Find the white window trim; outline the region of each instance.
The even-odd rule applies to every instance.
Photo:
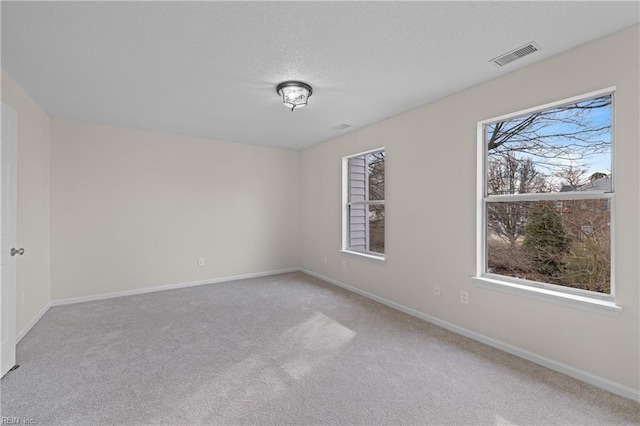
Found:
[[[622,311],[622,307],[618,306],[613,300],[603,300],[596,298],[556,291],[545,288],[537,288],[530,285],[524,285],[513,283],[500,279],[494,279],[487,276],[476,276],[471,279],[477,287],[489,289],[552,303],[596,313],[612,316],[618,316]]]
[[[349,225],[348,207],[349,201],[349,159],[381,151],[386,151],[384,147],[369,150],[354,154],[342,157],[342,230],[342,243],[340,253],[346,255],[377,263],[384,264],[386,259],[386,254],[370,252],[362,252],[350,250],[348,241]],[[380,201],[374,200],[366,202],[354,202],[351,204],[365,204],[370,205],[377,204],[386,205],[385,201]]]
[[[615,303],[615,268],[613,262],[615,258],[615,215],[614,188],[615,174],[614,170],[615,130],[615,102],[612,102],[612,141],[611,154],[612,158],[611,171],[612,180],[611,184],[612,192],[608,193],[600,191],[587,191],[579,193],[562,193],[530,194],[513,196],[509,195],[495,195],[490,198],[495,202],[565,199],[599,199],[606,198],[610,200],[611,216],[611,290],[609,295],[577,289],[566,288],[547,283],[539,283],[485,272],[484,267],[486,256],[486,221],[485,196],[487,156],[485,150],[485,125],[506,120],[544,110],[610,94],[613,100],[615,96],[616,86],[611,87],[577,96],[477,122],[477,146],[476,253],[476,275],[471,278],[476,286],[558,304],[611,316],[618,316],[623,308]]]
[[[366,252],[359,252],[346,249],[341,249],[340,252],[341,254],[358,258],[362,260],[370,261],[374,263],[383,264],[386,262],[386,258],[377,254],[373,254],[372,252],[364,253]]]

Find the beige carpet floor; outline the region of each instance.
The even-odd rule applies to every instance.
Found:
[[[640,424],[640,404],[612,394],[427,323],[301,273],[294,273],[55,307],[46,314],[17,346],[19,368],[5,376],[1,383],[1,416],[19,416],[40,424],[334,424],[567,425]]]

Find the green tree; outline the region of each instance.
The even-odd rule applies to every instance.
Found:
[[[548,276],[556,276],[561,272],[563,259],[569,248],[569,240],[559,212],[557,211],[552,202],[540,202],[533,207],[529,213],[527,223],[524,230],[524,238],[523,247],[526,254],[529,257],[537,271]]]
[[[608,293],[610,292],[610,248],[607,240],[602,240],[598,238],[588,238],[583,241],[572,244],[570,249],[564,259],[565,264],[564,271],[572,286],[587,290]]]
[[[608,202],[600,200],[576,200],[563,204],[563,222],[569,236],[571,246],[564,259],[564,267],[563,271],[567,285],[592,291],[610,293],[611,255],[611,231],[610,227],[611,215]]]

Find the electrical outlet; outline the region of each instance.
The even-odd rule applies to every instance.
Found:
[[[25,301],[25,293],[23,290],[20,294],[20,304],[23,305]]]
[[[465,291],[461,291],[460,294],[460,303],[465,304],[469,304],[469,293]]]
[[[343,269],[347,269],[347,262],[348,261],[344,260],[343,259],[342,264]]]
[[[203,258],[198,258],[198,266],[201,267],[205,265],[205,259]]]
[[[434,294],[439,297],[441,296],[441,291],[440,286],[435,286],[434,289]]]
[[[324,264],[327,264],[328,262],[328,260],[327,255],[324,255],[324,259],[322,260],[324,260]]]

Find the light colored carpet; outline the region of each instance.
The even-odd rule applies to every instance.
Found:
[[[39,424],[450,424],[580,424],[640,424],[640,405],[414,318],[301,273],[288,274],[56,307],[52,308],[18,345],[19,368],[2,379],[1,398],[2,416],[29,417]]]

